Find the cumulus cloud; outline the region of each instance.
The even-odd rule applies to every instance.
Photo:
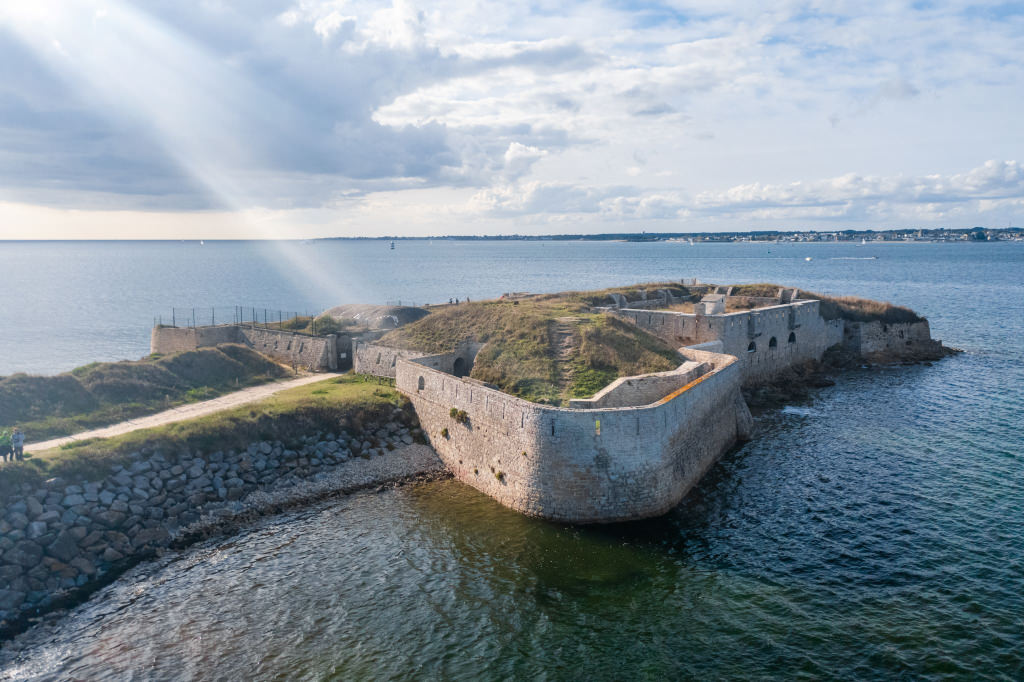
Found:
[[[575,214],[595,214],[608,221],[681,221],[689,219],[796,220],[831,220],[850,219],[890,220],[902,216],[918,220],[938,220],[959,215],[981,214],[1009,206],[1024,207],[1024,165],[1017,162],[992,160],[966,172],[949,175],[903,176],[867,176],[848,174],[837,177],[780,184],[753,183],[734,186],[720,191],[703,191],[691,196],[679,191],[645,191],[633,186],[577,186],[533,181],[507,184],[478,192],[470,202],[476,211],[493,215],[519,215],[535,213]]]

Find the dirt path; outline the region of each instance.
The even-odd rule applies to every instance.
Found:
[[[155,414],[141,417],[105,427],[45,441],[27,444],[24,449],[29,452],[40,452],[74,441],[92,438],[105,438],[120,435],[141,429],[154,427],[195,418],[260,400],[284,390],[324,380],[341,375],[336,373],[320,373],[287,380],[254,386],[234,392],[206,401],[183,405]]]
[[[575,349],[575,327],[578,322],[578,318],[570,317],[562,317],[555,320],[551,332],[554,343],[553,347],[558,374],[558,389],[564,395],[571,384],[573,372],[571,362]]]

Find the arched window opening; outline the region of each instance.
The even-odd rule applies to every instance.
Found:
[[[376,358],[376,364],[378,364],[378,366],[381,362],[382,356],[381,352],[380,354],[379,352]]]
[[[751,341],[748,346],[747,351],[748,353],[752,353],[756,352],[756,346],[755,342]]]
[[[418,390],[423,390],[425,387],[425,381],[424,379],[421,375],[418,379]]]
[[[795,332],[791,332],[789,335],[788,340],[789,343],[795,343],[796,339]]]
[[[777,340],[774,336],[770,338],[769,344],[769,348],[776,348],[777,346]]]

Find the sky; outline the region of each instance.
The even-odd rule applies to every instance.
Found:
[[[553,2],[297,0],[37,0],[0,3],[0,239],[302,238],[340,236],[575,233],[1004,226],[1024,223],[1024,58],[1024,2],[741,2],[700,0],[671,2]]]

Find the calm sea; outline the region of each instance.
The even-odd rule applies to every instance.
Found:
[[[597,528],[575,528],[523,518],[454,481],[344,497],[307,511],[273,518],[232,539],[207,544],[142,565],[67,615],[54,631],[22,639],[22,655],[0,654],[0,679],[391,679],[778,679],[838,677],[849,679],[1024,679],[1024,368],[1024,244],[819,245],[399,242],[392,252],[385,242],[241,243],[0,244],[4,272],[0,300],[0,372],[63,370],[90,360],[144,355],[152,319],[176,306],[322,307],[345,301],[432,301],[493,296],[506,291],[546,291],[685,277],[717,282],[775,281],[829,293],[853,294],[908,304],[931,319],[934,335],[968,352],[931,365],[853,371],[809,401],[758,417],[758,438],[724,457],[683,505],[657,520]]]

